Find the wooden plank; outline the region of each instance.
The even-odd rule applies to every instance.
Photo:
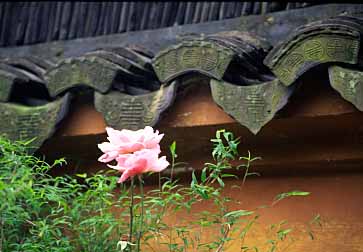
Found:
[[[287,4],[286,9],[289,10],[296,8],[296,3],[290,2],[288,3]]]
[[[44,6],[42,3],[38,3],[38,5],[36,9],[35,10],[35,26],[33,27],[32,34],[32,42],[30,43],[38,43],[40,40],[39,36],[41,32],[42,15],[41,15],[43,8],[44,10]]]
[[[0,22],[1,22],[0,24],[3,24],[5,7],[5,3],[4,2],[0,2]],[[3,39],[2,33],[5,31],[2,29],[0,31],[0,46],[3,46],[3,42],[2,37]],[[2,28],[2,26],[0,27]]]
[[[205,22],[209,20],[208,19],[210,8],[211,3],[209,2],[204,2],[202,6],[201,16],[200,20],[201,22]]]
[[[122,2],[114,2],[112,5],[112,9],[111,26],[110,31],[111,29],[111,33],[117,33],[118,26],[119,22],[119,18],[121,14],[122,4]]]
[[[54,23],[55,22],[52,32],[52,36],[51,40],[58,40],[60,31],[61,19],[63,6],[63,2],[57,2],[56,5],[56,10],[55,19]]]
[[[98,22],[96,31],[94,35],[91,36],[99,36],[103,34],[103,31],[105,23],[107,8],[107,2],[102,2],[100,8],[99,16],[96,18],[98,18]]]
[[[211,7],[211,9],[209,13],[208,21],[213,21],[218,19],[219,15],[220,2],[212,2]]]
[[[120,33],[126,31],[127,27],[127,21],[128,21],[127,17],[129,12],[130,2],[123,2],[122,10],[121,13],[119,26],[118,31]]]
[[[9,35],[8,37],[11,27],[11,19],[12,15],[13,3],[9,2],[5,2],[4,5],[3,14],[3,18],[4,22],[2,24],[2,31],[0,39],[2,42],[4,46],[9,44]]]
[[[188,2],[187,4],[185,16],[185,24],[191,24],[194,16],[194,14],[196,2]]]
[[[86,22],[87,14],[89,10],[88,5],[89,7],[88,3],[84,2],[83,1],[80,5],[79,15],[79,26],[77,30],[76,37],[77,38],[84,37],[85,35],[86,27]]]
[[[11,14],[9,22],[11,24],[9,24],[11,28],[8,32],[7,35],[7,43],[10,47],[11,46],[15,45],[16,35],[16,28],[18,24],[18,21],[19,15],[14,15],[14,13],[18,13],[21,11],[22,7],[22,3],[12,3]]]
[[[126,31],[134,31],[136,26],[137,18],[136,14],[137,12],[137,3],[135,2],[131,2],[129,8],[129,12],[127,14],[128,18]]]
[[[223,20],[225,17],[225,10],[227,7],[227,2],[221,2],[220,8],[219,11],[219,16],[218,20]]]
[[[70,16],[70,22],[68,32],[67,39],[72,39],[76,38],[77,31],[79,28],[80,10],[80,8],[81,2],[75,2],[73,8],[72,7],[72,12]]]
[[[32,2],[29,8],[29,12],[30,12],[29,16],[29,20],[27,25],[26,28],[24,40],[24,43],[28,43],[27,44],[31,43],[32,39],[32,35],[34,31],[33,31],[35,24],[34,24],[36,16],[35,17],[37,7],[37,3],[36,2]],[[3,30],[5,33],[5,29],[3,26]],[[5,19],[5,16],[4,17]]]
[[[245,15],[250,15],[251,12],[252,14],[253,7],[253,3],[251,2],[244,2],[243,10],[242,11],[242,15],[247,16]]]
[[[114,7],[112,2],[108,2],[106,6],[106,12],[105,23],[104,28],[102,34],[104,35],[112,33],[113,13],[113,11]]]
[[[234,15],[234,17],[238,17],[241,16],[242,12],[243,4],[245,2],[237,2],[236,5]]]
[[[236,3],[234,2],[229,2],[227,3],[226,16],[224,17],[229,18],[235,17],[234,16],[235,9]]]
[[[177,11],[175,23],[179,25],[183,25],[185,22],[185,18],[187,3],[185,2],[179,2]]]
[[[67,38],[69,26],[70,24],[70,19],[72,11],[73,5],[75,3],[69,2],[63,2],[64,6],[62,10],[61,20],[61,24],[60,28],[59,37],[60,40],[63,40]]]
[[[170,19],[169,17],[168,27],[171,26],[172,26],[176,23],[177,17],[179,6],[182,3],[178,2],[172,2],[171,15]]]
[[[254,2],[252,14],[257,15],[261,14],[261,10],[262,4],[261,2]]]
[[[53,16],[51,16],[51,10],[52,12],[51,5],[53,3],[49,2],[45,2],[47,3],[43,3],[43,9],[41,13],[42,13],[41,23],[41,27],[39,37],[39,41],[46,41],[48,32],[50,31],[51,27],[49,27],[49,20],[53,18]]]
[[[138,2],[137,4],[137,8],[136,17],[137,21],[136,23],[135,30],[137,31],[141,30],[141,23],[142,19],[145,6],[146,3],[144,2]]]
[[[86,23],[86,28],[84,36],[86,37],[90,37],[94,35],[96,33],[98,21],[99,11],[100,11],[101,3],[97,2],[98,3],[88,3],[89,7],[88,6],[89,10],[87,14]]]
[[[55,23],[56,15],[56,11],[57,3],[55,2],[50,2],[50,7],[49,14],[50,16],[48,20],[48,31],[46,35],[46,41],[48,42],[52,40],[52,36]]]
[[[149,20],[150,20],[150,15],[152,4],[151,2],[148,2],[144,3],[143,11],[140,25],[140,29],[143,30],[147,29]]]
[[[198,23],[200,22],[201,14],[203,3],[204,2],[197,2],[195,8],[195,10],[193,18],[193,23]]]
[[[158,3],[154,2],[152,2],[152,5],[150,11],[149,19],[147,27],[147,29],[154,29],[157,25],[157,21],[158,17],[157,15],[158,7]]]
[[[161,28],[162,16],[163,15],[164,7],[165,7],[163,2],[157,2],[156,18],[156,22],[154,24],[153,22],[153,27],[156,28]]]
[[[174,3],[172,2],[165,2],[162,14],[160,27],[165,27],[169,26],[170,22],[170,20],[174,18],[172,15],[172,11]]]
[[[16,28],[15,43],[15,45],[23,44],[23,43],[25,32],[26,25],[28,21],[29,13],[29,9],[28,9],[30,5],[28,2],[25,2],[19,12],[19,16],[18,21]]]

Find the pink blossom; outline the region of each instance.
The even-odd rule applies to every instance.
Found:
[[[158,153],[153,150],[148,149],[144,149],[131,154],[127,154],[121,155],[116,158],[117,165],[113,166],[109,165],[108,166],[121,172],[122,172],[122,175],[118,181],[120,184],[126,180],[130,177],[141,174],[147,172],[159,172],[165,169],[169,164],[165,156],[159,158]]]
[[[150,149],[155,150],[159,155],[160,151],[159,143],[162,138],[165,134],[159,134],[158,130],[154,131],[152,127],[146,126],[146,128],[135,131],[124,129],[120,131],[109,127],[106,128],[107,133],[109,142],[105,142],[98,145],[99,149],[104,153],[98,160],[101,162],[107,163],[117,158],[121,154],[126,154],[141,150],[142,149]]]
[[[165,134],[160,134],[156,129],[155,133],[153,128],[149,126],[144,127],[146,128],[135,131],[127,130],[125,129],[120,131],[107,127],[106,129],[109,142],[105,142],[98,145],[99,149],[104,153],[98,160],[101,162],[108,163],[116,159],[117,165],[113,166],[108,164],[108,166],[121,172],[122,174],[118,182],[121,183],[128,179],[127,178],[147,172],[159,172],[165,169],[169,164],[165,156],[159,158],[160,150],[159,142]]]

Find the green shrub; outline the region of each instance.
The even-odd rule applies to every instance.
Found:
[[[6,252],[43,251],[52,251],[56,252],[79,251],[95,252],[104,251],[115,251],[121,229],[126,227],[119,216],[114,216],[110,210],[113,206],[114,198],[113,192],[116,187],[116,178],[112,176],[106,176],[100,173],[89,178],[85,175],[79,175],[77,179],[66,175],[55,177],[49,176],[49,171],[65,163],[64,159],[57,160],[51,165],[40,159],[26,153],[27,144],[20,142],[13,143],[0,137],[0,195],[1,199],[0,214],[0,251]],[[82,180],[81,184],[78,180]]]

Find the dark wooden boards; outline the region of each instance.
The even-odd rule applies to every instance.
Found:
[[[194,4],[190,2],[114,2],[110,3],[76,2],[36,2],[32,3],[12,2],[4,2],[0,4],[1,13],[0,26],[2,30],[0,38],[0,45],[5,46],[24,45],[38,43],[53,40],[61,40],[103,35],[121,32],[168,27],[177,24],[181,25],[185,24],[205,22],[213,20],[220,20],[237,17],[244,15],[257,15],[269,13],[278,10],[289,10],[303,7],[302,3],[299,5],[291,3],[286,4],[281,8],[274,8],[277,2],[252,3],[252,8],[245,7],[249,2],[198,2]]]

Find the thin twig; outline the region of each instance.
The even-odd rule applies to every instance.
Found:
[[[231,225],[227,225],[227,229],[224,233],[222,242],[221,243],[218,247],[216,251],[214,252],[218,252],[222,251],[223,247],[225,243],[225,241],[228,236],[231,229]]]
[[[140,188],[141,200],[141,213],[140,218],[139,229],[137,239],[137,252],[140,252],[140,243],[142,235],[143,221],[144,203],[144,197],[143,182],[142,175],[140,175],[138,176]]]
[[[175,157],[173,153],[172,155],[172,160],[171,171],[170,180],[172,183],[173,179],[173,175],[175,163]]]
[[[129,242],[130,244],[132,243],[133,226],[133,215],[134,199],[134,179],[132,176],[131,181],[131,186],[130,191],[131,195],[130,210],[130,219],[129,236]],[[130,252],[132,252],[132,245],[131,245],[130,246]]]

